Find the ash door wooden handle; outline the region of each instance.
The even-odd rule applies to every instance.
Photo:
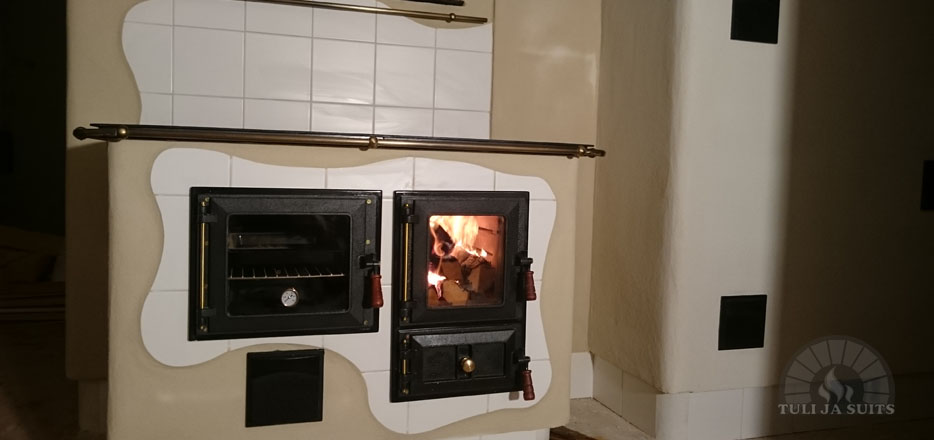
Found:
[[[370,277],[371,303],[371,308],[380,308],[384,305],[384,301],[381,286],[381,274],[371,274]]]
[[[521,372],[522,378],[523,400],[530,401],[535,399],[535,393],[531,374],[531,370],[525,370]]]
[[[525,297],[527,301],[536,301],[537,297],[536,291],[534,283],[533,271],[529,270],[529,271],[524,272],[525,276]]]

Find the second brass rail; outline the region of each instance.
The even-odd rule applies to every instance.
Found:
[[[337,10],[410,17],[415,18],[464,23],[482,24],[488,22],[487,18],[471,16],[464,16],[453,13],[440,13],[410,10],[382,8],[326,2],[307,0],[242,0],[255,2],[308,7]]]

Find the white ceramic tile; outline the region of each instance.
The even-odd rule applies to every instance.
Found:
[[[197,126],[212,127],[241,128],[243,124],[243,99],[239,98],[204,97],[199,96],[173,95],[173,123],[177,126]]]
[[[435,107],[449,109],[464,110],[489,111],[491,102],[492,68],[492,55],[488,53],[481,53],[460,51],[438,50],[437,55],[435,94]]]
[[[170,366],[186,366],[201,363],[214,358],[226,352],[228,345],[226,340],[214,341],[187,341],[188,317],[188,291],[168,291],[166,292],[152,292],[146,297],[140,319],[141,333],[143,343],[148,352],[160,363]]]
[[[297,131],[308,131],[310,127],[310,102],[246,99],[244,103],[244,127],[254,129],[288,130]]]
[[[172,125],[172,95],[164,94],[141,93],[141,107],[140,124],[153,125]]]
[[[311,39],[300,37],[246,33],[245,72],[245,96],[253,98],[282,99],[308,101],[311,95]]]
[[[622,372],[619,368],[598,356],[594,356],[594,382],[593,386],[594,394],[594,399],[598,401],[615,413],[622,414]]]
[[[243,95],[243,33],[219,30],[176,27],[174,35],[174,58],[173,62],[174,80],[174,92],[185,94],[238,97]],[[231,1],[228,3],[241,3]]]
[[[243,30],[245,18],[245,2],[225,0],[175,0],[174,11],[174,22],[176,26],[191,26],[218,29]]]
[[[528,191],[531,200],[555,200],[555,196],[551,189],[549,184],[542,178],[534,176],[525,176],[496,172],[495,191]]]
[[[724,440],[739,439],[741,435],[742,409],[743,389],[715,391],[691,393],[689,398],[688,425],[691,440]]]
[[[314,101],[345,103],[369,104],[373,103],[374,85],[374,58],[375,44],[354,42],[314,39],[314,65],[312,84]]]
[[[334,189],[350,189],[381,190],[384,198],[391,198],[394,190],[413,190],[413,168],[414,158],[409,157],[389,160],[355,167],[339,168],[328,168],[328,176],[327,187]],[[391,216],[391,211],[382,214]]]
[[[153,92],[170,93],[172,89],[172,30],[170,26],[136,23],[125,23],[123,31],[123,44],[124,52],[132,70],[140,92]]]
[[[468,396],[410,402],[409,407],[409,417],[408,430],[410,434],[426,432],[448,424],[487,412],[488,395]]]
[[[226,154],[210,150],[189,148],[172,148],[162,152],[154,161],[151,173],[151,186],[154,194],[161,195],[176,195],[188,197],[191,186],[215,186],[224,187],[229,186],[229,177],[230,157]]]
[[[377,15],[377,30],[376,41],[379,43],[403,45],[427,47],[434,47],[435,41],[435,29],[418,22],[410,18],[385,15]]]
[[[284,337],[262,338],[233,339],[229,340],[229,349],[234,350],[247,347],[264,344],[289,344],[304,345],[318,348],[323,347],[323,337],[320,335],[313,335],[309,336],[300,336]]]
[[[657,396],[656,401],[656,428],[655,426],[656,439],[661,440],[687,440],[689,437],[688,425],[689,407],[689,393],[681,393],[679,394],[662,394]]]
[[[373,108],[368,106],[333,104],[326,104],[314,103],[312,106],[312,119],[311,121],[312,131],[325,132],[354,133],[372,133],[372,128]]]
[[[441,137],[488,139],[490,136],[490,114],[487,112],[436,110],[434,116],[434,137]]]
[[[390,308],[387,303],[380,310],[380,324],[378,333],[335,334],[331,335],[324,335],[323,340],[324,348],[335,352],[346,358],[357,367],[360,371],[365,373],[369,372],[386,371],[391,367],[390,362]],[[383,285],[384,299],[390,296],[391,289],[390,285]]]
[[[232,171],[231,180],[232,186],[239,187],[301,188],[307,189],[324,188],[325,184],[325,168],[294,167],[264,164],[235,157],[232,160]]]
[[[374,14],[359,13],[355,12],[320,9],[316,9],[314,15],[314,37],[319,38],[328,38],[346,40],[352,40],[374,42],[376,29],[376,19]],[[341,0],[336,3],[340,3],[367,6],[375,6],[375,0]]]
[[[312,36],[313,8],[297,6],[250,2],[246,2],[246,31],[302,36],[308,37]]]
[[[551,364],[548,360],[530,361],[529,368],[532,372],[532,380],[535,392],[535,399],[530,401],[524,401],[521,392],[489,394],[489,411],[494,411],[502,409],[521,408],[531,407],[539,402],[547,395],[552,379],[552,373]]]
[[[125,18],[125,22],[134,22],[171,25],[173,22],[173,0],[149,0],[137,4],[130,9]]]
[[[622,406],[622,414],[625,419],[650,436],[654,436],[655,432],[656,412],[656,397],[659,393],[654,388],[637,377],[629,374],[623,371]]]
[[[438,29],[437,36],[437,47],[445,49],[454,49],[487,52],[492,52],[493,34],[493,27],[491,22],[487,24],[463,28],[445,29]]]
[[[494,171],[483,167],[467,163],[420,158],[415,158],[415,174],[414,189],[419,190],[480,190],[489,191],[493,190]]]
[[[390,371],[378,372],[364,373],[363,377],[367,385],[369,406],[372,413],[386,428],[398,433],[406,433],[408,429],[408,421],[409,403],[404,402],[396,403],[389,402],[388,394],[390,387]]]
[[[593,362],[590,352],[577,352],[572,354],[571,360],[570,395],[571,399],[584,398],[593,398]]]
[[[533,278],[540,279],[544,275],[544,269],[545,259],[553,228],[556,214],[556,202],[552,201],[530,201],[529,206],[529,256],[534,259],[531,268],[535,274]]]
[[[507,433],[484,435],[479,438],[482,440],[548,440],[550,437],[550,429],[541,429],[543,430],[522,431]]]
[[[526,303],[526,312],[527,316],[526,325],[526,354],[533,360],[545,360],[550,358],[545,336],[541,313],[541,297],[536,301],[531,301]],[[540,294],[542,290],[541,283],[537,283],[537,289]]]
[[[457,437],[451,437],[445,438],[442,440],[481,440],[481,436],[462,436]]]
[[[432,136],[433,112],[429,109],[417,109],[390,107],[377,107],[375,110],[375,128],[374,132],[378,134],[398,135],[421,136]]]
[[[185,196],[155,196],[160,210],[163,226],[163,248],[159,267],[152,286],[152,291],[183,290],[188,289],[189,221],[189,198]]]
[[[376,105],[415,107],[432,107],[433,102],[432,98],[434,83],[434,50],[426,48],[378,45],[377,49],[376,62]]]
[[[392,264],[393,254],[392,250],[393,224],[393,206],[391,198],[384,198],[382,205],[381,226],[381,243],[380,252],[381,264],[380,271],[385,280],[390,280],[392,276]],[[390,291],[384,291],[384,300],[392,296]],[[381,321],[381,325],[388,325],[388,321]],[[387,193],[383,192],[385,197]]]
[[[754,438],[791,433],[791,419],[787,416],[783,416],[779,413],[778,406],[780,400],[777,387],[757,387],[743,389],[743,400],[742,419],[741,438]]]

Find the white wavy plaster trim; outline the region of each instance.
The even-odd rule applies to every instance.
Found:
[[[393,189],[447,190],[464,188],[457,182],[467,182],[474,187],[485,187],[495,190],[529,190],[530,198],[530,252],[535,261],[537,284],[542,298],[541,274],[556,213],[554,194],[542,178],[506,174],[468,163],[408,157],[348,168],[328,169],[278,166],[254,162],[214,151],[188,148],[172,148],[161,153],[154,162],[151,174],[151,185],[161,212],[164,230],[163,255],[152,288],[145,301],[141,315],[141,329],[144,345],[153,358],[166,366],[183,367],[207,362],[231,350],[275,343],[286,343],[326,348],[345,357],[361,371],[367,385],[371,412],[388,429],[401,433],[421,433],[477,415],[502,409],[527,407],[535,404],[547,393],[551,380],[551,366],[541,316],[540,301],[529,303],[527,311],[527,352],[532,359],[531,368],[535,373],[536,401],[524,402],[514,393],[459,397],[408,403],[389,403],[388,396],[391,294],[380,312],[381,327],[378,333],[205,341],[187,341],[188,193],[190,186],[250,186],[347,189],[356,188],[382,189],[384,198],[382,230],[384,256],[391,246],[391,198]],[[417,175],[415,170],[431,170]],[[383,286],[388,293],[391,286]]]

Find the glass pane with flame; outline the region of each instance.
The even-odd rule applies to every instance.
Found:
[[[486,306],[499,305],[503,303],[503,254],[505,232],[503,216],[436,215],[429,218],[430,239],[429,244],[427,304],[429,308]]]

